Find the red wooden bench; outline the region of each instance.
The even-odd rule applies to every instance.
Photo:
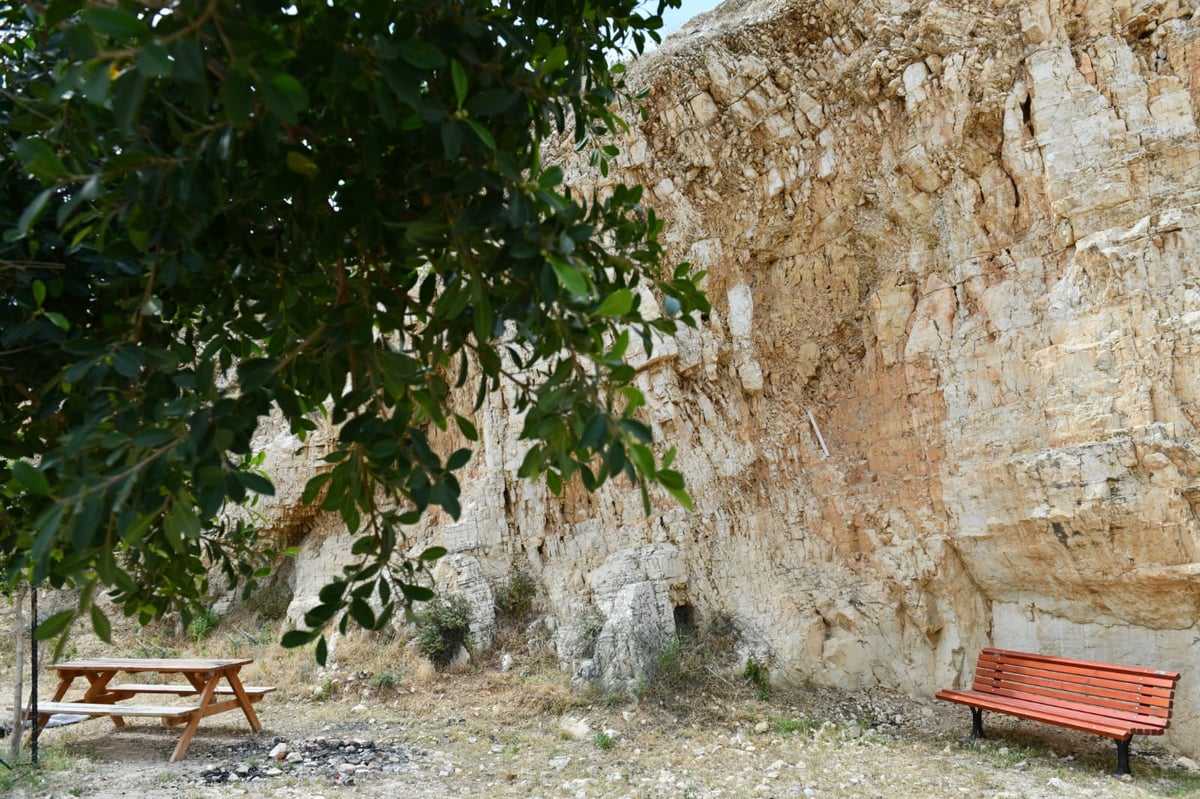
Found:
[[[988,648],[980,652],[972,690],[941,690],[935,698],[969,706],[972,713],[972,738],[983,738],[982,711],[989,710],[1112,738],[1117,744],[1117,775],[1129,773],[1129,746],[1133,735],[1161,735],[1169,725],[1175,687],[1180,673]]]

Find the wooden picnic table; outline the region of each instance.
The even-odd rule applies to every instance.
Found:
[[[44,726],[52,714],[63,713],[93,716],[110,716],[118,727],[124,726],[124,717],[160,717],[167,726],[185,725],[170,761],[182,760],[201,720],[219,713],[240,709],[255,732],[263,728],[252,704],[275,688],[268,686],[243,686],[238,673],[242,667],[252,663],[251,659],[163,658],[96,658],[55,664],[50,667],[57,672],[59,679],[52,701],[38,704],[38,727]],[[168,705],[120,704],[139,695],[173,695],[195,700],[185,706]],[[173,684],[113,681],[120,674],[137,675],[155,673],[161,676],[181,676],[187,684]],[[74,683],[82,678],[88,685],[82,696],[72,700],[64,700]]]

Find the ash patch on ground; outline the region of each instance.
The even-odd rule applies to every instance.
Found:
[[[209,756],[220,761],[201,770],[197,781],[209,786],[268,780],[285,776],[323,779],[333,783],[348,784],[374,776],[403,774],[410,769],[413,759],[421,753],[411,748],[362,739],[345,739],[317,736],[300,740],[288,740],[278,736],[271,742],[250,741],[229,746],[222,753],[213,753]]]

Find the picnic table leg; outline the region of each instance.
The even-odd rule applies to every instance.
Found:
[[[211,703],[220,674],[213,674],[209,679],[202,692],[198,708],[190,714],[188,723],[182,732],[179,740],[171,758],[171,762],[177,762],[183,759],[200,722],[204,716],[205,709]]]
[[[84,673],[89,682],[89,687],[85,693],[82,701],[115,704],[115,698],[109,694],[107,688],[108,684],[118,673],[114,670],[107,670],[103,671],[93,671]],[[126,726],[123,717],[114,715],[110,717],[115,726],[119,728]]]
[[[253,731],[261,731],[262,725],[253,707],[253,703],[245,691],[236,670],[231,670],[225,675],[226,679],[233,691]]]
[[[1113,776],[1119,776],[1131,774],[1129,763],[1129,759],[1131,738],[1123,740],[1116,740],[1118,756],[1117,757],[1117,767]]]
[[[982,708],[971,707],[972,719],[972,724],[971,739],[980,739],[985,738],[982,723]]]
[[[67,692],[76,675],[72,674],[70,675],[60,675],[59,683],[53,695],[52,701],[56,702],[61,700]],[[31,719],[32,724],[36,725],[36,729],[39,733],[48,722],[52,714],[43,713],[39,713],[36,719]]]

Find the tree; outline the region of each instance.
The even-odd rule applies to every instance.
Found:
[[[340,430],[336,447],[303,494],[356,532],[359,564],[321,591],[321,603],[283,643],[306,644],[341,611],[366,628],[380,628],[399,604],[431,596],[414,577],[440,550],[404,557],[404,531],[433,505],[459,516],[457,470],[471,458],[470,447],[439,453],[429,433],[454,427],[470,442],[478,435],[470,417],[448,410],[452,390],[472,391],[478,404],[505,381],[514,386],[530,448],[519,473],[558,490],[574,479],[590,490],[619,475],[640,488],[646,505],[655,486],[690,502],[670,452],[657,456],[627,353],[708,307],[691,266],[661,269],[660,220],[641,204],[641,187],[619,186],[602,197],[579,197],[564,186],[562,169],[542,163],[541,147],[550,136],[571,135],[605,173],[628,90],[610,54],[631,42],[635,53],[657,35],[661,12],[637,13],[637,0],[178,0],[167,2],[54,0],[3,7],[0,102],[0,356],[0,548],[5,580],[82,588],[80,607],[44,622],[41,633],[52,637],[85,609],[103,637],[110,622],[91,601],[95,589],[108,590],[121,611],[147,621],[173,609],[187,615],[207,593],[209,568],[218,564],[234,583],[259,575],[257,532],[222,509],[274,491],[249,444],[259,419],[276,407],[301,437],[324,412]]]

